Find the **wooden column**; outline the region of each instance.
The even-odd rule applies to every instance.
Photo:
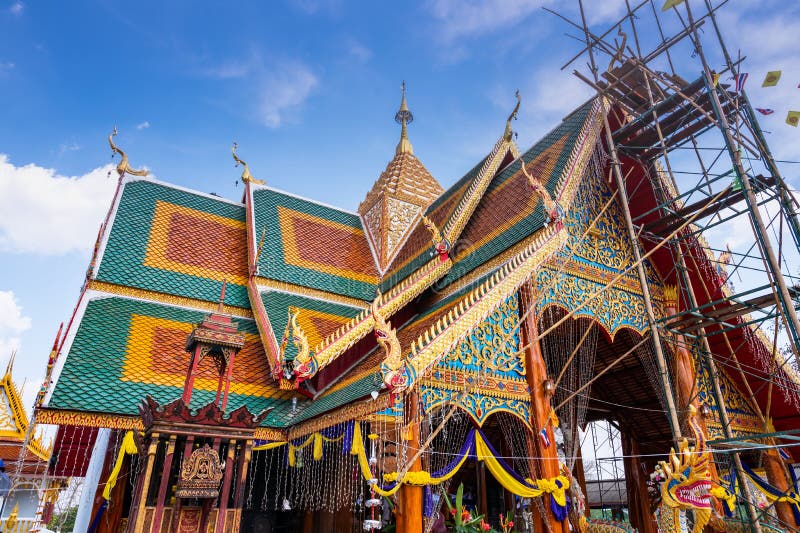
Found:
[[[526,298],[520,297],[520,311],[524,317],[528,313],[526,317],[520,326],[523,341],[526,346],[526,368],[527,380],[531,393],[531,426],[533,430],[533,438],[538,450],[537,457],[542,458],[538,460],[540,474],[546,478],[556,478],[560,473],[560,466],[552,426],[548,423],[551,409],[551,395],[544,390],[544,383],[548,376],[538,337],[537,316],[534,309],[526,309],[524,305]],[[551,527],[552,533],[569,533],[567,521],[557,521],[550,508],[549,501],[544,504],[546,511],[546,519]],[[546,447],[541,443],[537,433],[545,427],[551,445]],[[527,285],[523,290],[528,292],[529,297],[534,292]],[[546,499],[550,495],[541,497]]]
[[[642,461],[639,456],[639,449],[635,436],[628,427],[623,425],[621,435],[622,447],[628,505],[630,523],[641,533],[657,533],[657,527],[650,509],[649,497],[647,487],[647,480],[643,474],[641,467]]]
[[[176,441],[176,435],[171,435],[168,442],[164,460],[164,464],[162,469],[159,489],[157,499],[156,508],[151,531],[158,533],[161,531],[161,524],[163,520],[164,504],[169,484],[170,476]]]
[[[784,463],[776,448],[765,449],[763,457],[766,474],[768,482],[782,492],[786,493],[791,487]],[[796,528],[800,527],[800,524],[796,523],[790,504],[786,502],[777,502],[775,506],[779,519],[786,524]]]
[[[226,514],[230,495],[231,481],[233,478],[233,467],[234,455],[236,447],[236,441],[232,438],[228,443],[228,447],[223,480],[221,496],[219,501],[215,531],[225,531]]]
[[[253,439],[248,439],[244,444],[239,463],[238,480],[235,490],[234,506],[238,509],[242,509],[244,501],[245,487],[249,464],[252,456]]]
[[[528,458],[528,467],[530,472],[531,478],[541,477],[540,462],[533,458],[541,457],[540,452],[541,443],[538,436],[533,432],[526,432],[526,447]],[[533,518],[532,528],[534,531],[541,532],[545,531],[545,522],[546,517],[541,515],[537,506],[533,505],[531,501],[530,508]],[[522,510],[524,512],[524,505]]]
[[[182,506],[182,498],[177,498],[172,513],[171,526],[170,531],[176,531],[180,521],[180,517]],[[183,461],[187,461],[192,452],[194,443],[194,435],[188,435],[181,458],[181,464],[178,468],[182,468]]]
[[[678,399],[678,411],[684,415],[683,420],[688,420],[689,406],[694,406],[696,414],[695,419],[707,439],[709,434],[706,421],[703,415],[703,407],[698,394],[698,383],[694,357],[688,348],[688,344],[683,335],[677,334],[669,338],[671,342],[675,356],[675,366],[674,371],[676,392]],[[677,287],[668,285],[664,292],[669,292],[669,287],[673,287],[675,299],[665,301],[667,316],[675,316],[678,312]],[[719,483],[719,475],[713,460],[708,464],[712,482]],[[716,505],[718,513],[722,513],[722,509],[718,501]]]
[[[396,510],[396,533],[418,533],[423,531],[423,488],[404,484],[399,490],[400,498]],[[407,456],[414,457],[420,448],[420,430],[418,420],[418,395],[415,391],[408,394],[405,399],[405,409],[406,415],[405,420],[408,425],[407,444]],[[407,471],[420,471],[422,467],[421,455],[419,455]]]
[[[145,459],[145,469],[144,474],[138,495],[138,504],[136,507],[136,516],[133,533],[142,533],[144,528],[145,510],[150,483],[159,441],[159,433],[153,433],[150,438],[150,442],[147,455]]]
[[[478,480],[477,508],[478,514],[481,514],[488,518],[488,499],[486,481],[486,469],[483,461],[479,461],[477,465],[477,482]]]

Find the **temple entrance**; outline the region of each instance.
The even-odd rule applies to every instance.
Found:
[[[598,322],[589,318],[567,318],[567,312],[552,305],[541,313],[539,323],[542,351],[554,388],[552,404],[560,421],[563,460],[573,473],[586,500],[586,515],[602,519],[628,523],[642,532],[653,531],[652,514],[648,489],[648,474],[669,451],[672,440],[658,370],[650,339],[625,328],[616,330],[613,336]]]

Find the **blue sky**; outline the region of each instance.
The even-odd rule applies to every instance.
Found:
[[[18,382],[27,379],[26,398],[31,398],[41,378],[49,347],[59,322],[67,320],[77,298],[99,223],[109,205],[114,183],[107,175],[111,155],[105,138],[115,125],[121,130],[117,143],[127,151],[134,167],[146,166],[159,179],[238,200],[242,194],[228,149],[234,139],[254,174],[272,186],[354,210],[392,156],[400,130],[392,120],[398,105],[400,80],[408,82],[408,102],[416,118],[408,131],[417,156],[446,188],[490,150],[513,104],[513,91],[519,87],[524,102],[516,125],[521,147],[527,147],[593,93],[560,66],[580,48],[569,25],[540,9],[545,4],[577,20],[575,0],[436,0],[398,3],[301,0],[281,2],[134,2],[91,1],[64,3],[0,0],[0,362],[16,347]],[[796,1],[753,0],[729,2],[719,15],[732,50],[742,49],[751,78],[748,88],[755,105],[777,109],[762,122],[780,159],[800,160],[798,131],[782,124],[788,108],[800,109],[800,61],[796,39],[800,10]],[[592,24],[603,29],[620,15],[625,1],[586,2]],[[783,68],[782,86],[768,91],[758,87],[765,71]],[[699,73],[686,50],[675,60],[686,79]],[[785,176],[791,180],[799,165],[789,165]]]

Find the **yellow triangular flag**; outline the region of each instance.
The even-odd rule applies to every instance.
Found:
[[[798,124],[800,124],[800,111],[789,111],[786,119],[786,123],[794,127],[798,127]]]
[[[717,87],[718,84],[721,76],[721,74],[717,73],[715,73],[714,72],[712,82],[713,80],[713,86],[716,87]]]
[[[776,86],[781,76],[782,71],[769,71],[766,76],[762,84],[762,87],[769,87]]]
[[[666,1],[662,7],[662,12],[664,12],[682,3],[685,0],[666,0]]]

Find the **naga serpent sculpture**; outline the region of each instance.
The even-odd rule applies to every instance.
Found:
[[[266,183],[262,180],[255,179],[252,175],[246,162],[240,159],[236,153],[238,146],[237,142],[233,142],[231,152],[237,168],[241,164],[243,167],[243,171],[240,179],[244,183],[252,183],[257,185],[261,185]]]
[[[132,168],[129,163],[128,157],[124,151],[115,145],[112,138],[117,135],[118,131],[116,127],[114,127],[113,132],[109,135],[108,140],[110,146],[113,152],[120,155],[121,160],[117,166],[117,171],[121,179],[125,173],[136,176],[146,176],[150,173],[146,169],[138,170]]]
[[[686,533],[686,511],[692,511],[694,520],[693,533],[700,533],[712,517],[711,478],[709,467],[712,457],[706,446],[705,437],[695,418],[696,410],[690,405],[689,424],[696,438],[696,446],[690,446],[685,438],[680,441],[678,454],[673,447],[670,451],[669,461],[662,461],[657,468],[663,476],[663,483],[661,487],[661,502],[657,511],[657,522],[661,533]]]
[[[282,340],[280,350],[280,356],[284,369],[284,377],[288,380],[295,378],[295,387],[308,377],[314,374],[317,367],[316,359],[311,351],[307,336],[301,327],[298,325],[297,320],[299,313],[298,309],[291,307],[287,310],[288,315],[287,323]],[[286,349],[290,340],[296,349],[298,353],[291,358],[286,357]]]
[[[552,196],[543,184],[529,173],[526,168],[524,159],[520,158],[522,172],[527,179],[529,184],[532,189],[541,199],[548,217],[548,222],[558,222],[562,217],[562,211],[557,202],[553,200]]]
[[[375,332],[377,343],[382,347],[386,354],[384,359],[380,366],[385,385],[395,393],[399,392],[407,386],[408,382],[408,377],[404,369],[401,345],[397,337],[396,332],[391,325],[380,313],[378,307],[378,303],[381,298],[380,292],[370,306],[375,323]]]
[[[445,238],[439,229],[429,217],[423,215],[421,218],[423,224],[429,231],[431,233],[431,237],[435,250],[439,257],[441,262],[445,262],[449,257],[452,246],[449,240]]]

